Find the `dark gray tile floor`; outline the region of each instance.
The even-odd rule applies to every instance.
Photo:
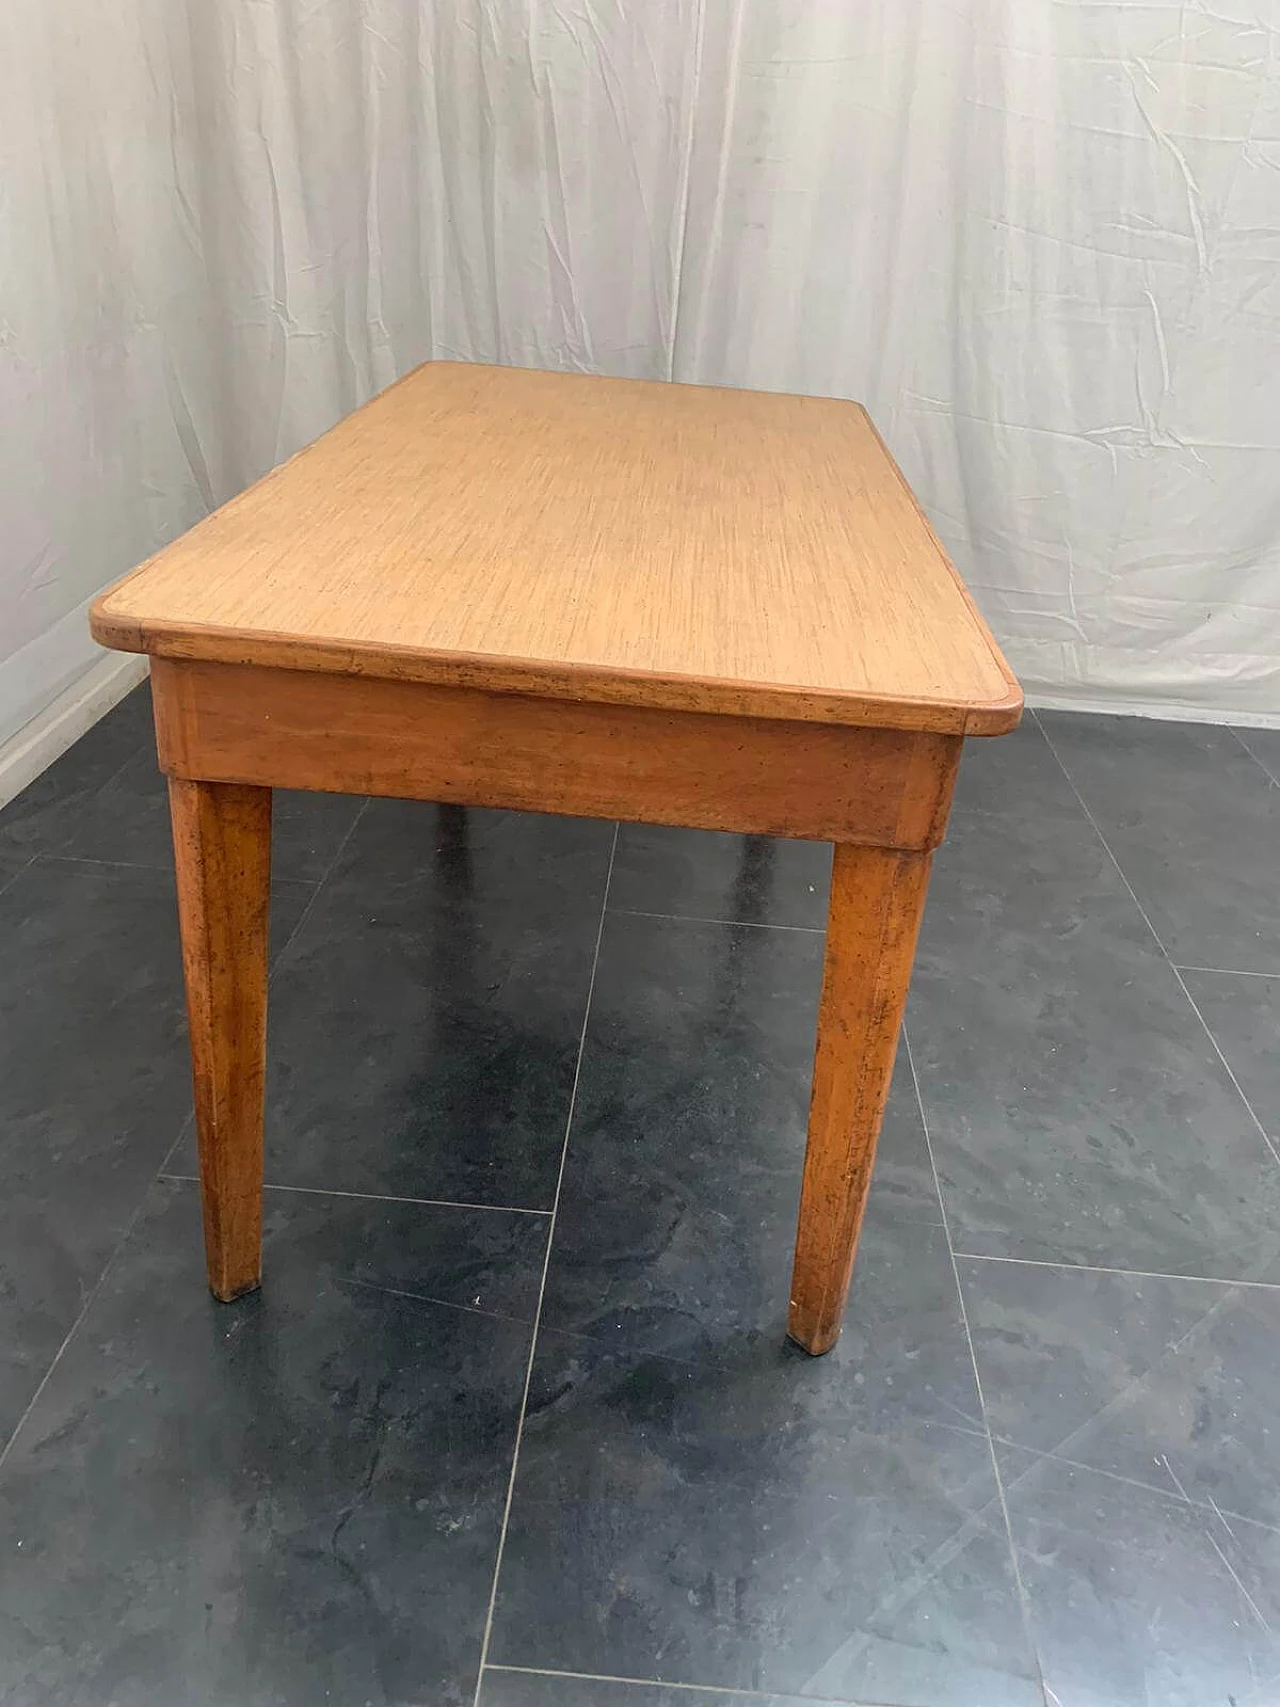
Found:
[[[844,1336],[828,1359],[810,1361],[782,1341],[829,867],[823,847],[333,797],[284,795],[277,805],[264,1291],[226,1308],[204,1290],[166,816],[143,692],[133,695],[0,815],[0,1695],[5,1707],[795,1707],[806,1701],[921,1707],[1275,1707],[1280,1681],[1280,736],[1048,713],[1005,741],[971,744],[935,877]]]

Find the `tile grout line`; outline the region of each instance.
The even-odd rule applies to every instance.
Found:
[[[1245,977],[1280,980],[1280,968],[1274,971],[1257,971],[1235,968],[1213,967],[1173,963],[1177,972],[1201,973],[1224,976]]]
[[[1153,939],[1167,963],[1249,1116],[1276,1163],[1280,1166],[1280,1153],[1253,1107],[1202,1012],[1191,993],[1179,968],[1174,962],[1112,848],[1058,753],[1049,735],[1037,717],[1036,722],[1054,758],[1105,852],[1115,868]]]
[[[1241,748],[1263,772],[1269,779],[1273,785],[1280,786],[1280,778],[1270,767],[1248,744],[1235,725],[1228,725]]]
[[[0,1474],[3,1469],[19,1435],[35,1408],[72,1340],[78,1331],[116,1264],[145,1208],[150,1188],[150,1184],[142,1194],[119,1239],[106,1260],[95,1282],[85,1295],[81,1308],[0,1452]]]
[[[309,918],[319,898],[321,891],[330,879],[370,805],[370,799],[367,795],[363,800],[351,823],[320,878],[315,881],[311,894],[293,928],[279,947],[268,975],[268,989],[275,978],[284,955]]]
[[[611,1674],[587,1673],[549,1668],[527,1667],[491,1663],[485,1668],[491,1672],[518,1675],[606,1683],[739,1698],[744,1700],[774,1702],[784,1699],[816,1703],[816,1707],[895,1707],[891,1704],[805,1693],[802,1698],[770,1691],[760,1691],[748,1688],[643,1678]]]
[[[1057,1462],[1070,1465],[1078,1464],[1086,1470],[1091,1468],[1068,1456],[1077,1442],[1084,1441],[1100,1424],[1121,1415],[1134,1398],[1150,1391],[1169,1355],[1177,1356],[1185,1345],[1208,1332],[1229,1300],[1222,1297],[1200,1316],[1185,1333],[1166,1345],[1160,1357],[1116,1392],[1098,1409],[1056,1443],[1052,1452],[1044,1455]],[[1039,1460],[1042,1455],[1032,1448],[1022,1448],[1020,1443],[1001,1437],[1002,1442],[1019,1448]],[[1034,1472],[1032,1467],[1013,1479],[1011,1487],[1018,1487]],[[1112,1478],[1119,1481],[1132,1481],[1117,1475]]]
[[[145,1207],[150,1190],[156,1179],[164,1177],[163,1168],[185,1134],[191,1119],[190,1115],[182,1122],[179,1132],[166,1152],[161,1168],[148,1181],[118,1240],[103,1265],[96,1280],[85,1295],[80,1309],[0,1452],[0,1466],[2,1470],[20,1433],[126,1245]],[[125,862],[86,859],[54,850],[42,849],[33,854],[0,889],[0,894],[17,878],[40,861],[154,871],[166,869]],[[313,907],[323,882],[327,880],[368,805],[366,798],[323,877],[315,883],[297,923],[280,950],[286,948]],[[97,788],[95,799],[113,786],[137,757],[137,753],[129,755]]]
[[[1061,1465],[1089,1476],[1106,1480],[1177,1503],[1177,1497],[1164,1486],[1151,1483],[1066,1456],[1059,1451],[1034,1447],[1008,1436],[994,1436],[998,1444],[1035,1460]],[[1280,1527],[1233,1511],[1225,1512],[1214,1500],[1196,1501],[1184,1496],[1183,1502],[1191,1509],[1204,1512],[1215,1511],[1228,1533],[1232,1533],[1228,1517],[1275,1535],[1280,1535]],[[1016,1477],[1011,1485],[1017,1487],[1033,1472],[1029,1469]],[[1132,1389],[1127,1389],[1116,1398],[1125,1399]],[[1078,1438],[1078,1430],[1067,1439]]]
[[[267,979],[267,988],[269,993],[285,953],[311,914],[318,900],[322,889],[331,876],[371,802],[366,796],[320,878],[310,885],[311,892],[295,924],[273,955],[268,944],[269,961]],[[178,1133],[166,1152],[154,1178],[166,1177],[168,1165],[194,1121],[194,1108],[183,1120]]]
[[[152,699],[148,674],[146,696],[150,705],[150,714],[147,720],[147,736],[140,747],[132,752],[91,791],[91,796],[94,801],[100,800],[121,780],[126,770],[141,757],[151,756],[156,758],[156,739],[154,721],[154,703]],[[97,728],[134,693],[141,687],[141,682],[106,711],[77,738],[59,759],[69,753]],[[46,775],[59,761],[55,760],[40,776]]]
[[[905,1019],[902,1026],[902,1040],[911,1074],[917,1107],[930,1160],[965,1338],[969,1351],[999,1506],[1003,1520],[1025,1637],[1035,1670],[1035,1680],[1047,1707],[1051,1697],[1044,1675],[1034,1634],[1029,1597],[1024,1584],[1011,1524],[1003,1479],[990,1422],[956,1255],[918,1074]]]
[[[484,1309],[443,1298],[361,1280],[347,1276],[334,1276],[334,1284],[338,1287],[370,1292],[380,1295],[473,1315],[492,1321],[504,1322],[524,1328],[530,1325],[528,1319],[515,1316],[505,1312]]]
[[[46,776],[88,736],[97,728],[135,692],[136,688],[127,693],[77,736],[64,751],[26,784],[24,788],[0,806],[0,813],[18,801],[37,782]],[[89,792],[89,798],[96,802],[118,781],[128,767],[152,748],[154,735],[151,742],[145,743],[139,750],[131,753]],[[28,865],[33,864],[39,859],[74,857],[62,855],[57,849],[37,848],[28,861]],[[141,866],[140,869],[162,869]],[[84,862],[89,863],[115,863],[111,862]]]
[[[825,927],[809,927],[764,921],[719,919],[693,915],[682,915],[654,912],[646,910],[612,907],[606,911],[616,917],[634,917],[685,923],[694,923],[735,928],[787,931],[821,936],[825,935]]]
[[[1162,1484],[1149,1483],[1066,1456],[1059,1451],[1032,1447],[1011,1437],[1002,1435],[994,1437],[1000,1445],[1040,1462],[1055,1464],[1129,1488],[1177,1503],[1179,1498]],[[1033,1472],[1028,1470],[1015,1478],[1012,1485],[1017,1486]],[[1202,1503],[1196,1509],[1209,1510],[1208,1506]],[[1268,1530],[1271,1526],[1260,1523],[1258,1526]],[[1190,1507],[1195,1502],[1184,1500]],[[1127,1397],[1127,1391],[1118,1398]]]
[[[81,1307],[0,1452],[0,1472],[4,1466],[22,1429],[35,1408],[72,1340],[75,1336],[115,1265],[145,1207],[155,1175],[145,1186],[118,1240],[105,1261],[96,1280],[84,1296]],[[0,893],[17,877],[30,870],[39,861],[57,860],[61,863],[111,864],[115,862],[83,861],[47,850],[37,850],[7,883],[0,885]],[[138,755],[132,753],[98,787],[95,798],[112,786]],[[185,1120],[179,1133],[166,1153],[166,1161],[187,1128]],[[136,867],[149,870],[158,868]]]
[[[121,1235],[104,1264],[96,1280],[85,1296],[81,1308],[0,1453],[0,1471],[5,1464],[18,1436],[126,1245],[144,1209],[152,1186],[156,1180],[165,1177],[164,1166],[186,1132],[193,1116],[188,1115],[166,1153],[160,1170],[149,1178]],[[316,883],[297,923],[282,946],[282,953],[312,909],[322,884],[330,874],[368,805],[366,797],[323,878]],[[55,854],[35,854],[15,876],[29,869],[40,859],[55,859],[65,863],[110,865],[124,862],[78,861],[71,857]],[[103,787],[108,787],[131,762],[132,758],[125,761]],[[156,870],[161,868],[136,867],[133,869]]]
[[[45,851],[36,856],[47,862],[52,862],[105,868],[144,871],[172,877],[174,869],[172,860],[167,864],[151,864],[137,861],[109,860],[98,857],[72,854],[61,852]]]
[[[614,869],[620,826],[615,822],[602,898],[599,919],[560,1157],[532,1326],[524,1383],[517,1419],[514,1444],[477,1670],[473,1707],[479,1707],[492,1631],[497,1593],[513,1499],[543,1307],[570,1138],[575,1112],[605,922],[608,915],[608,897]]]
[[[353,1191],[272,1183],[264,1182],[263,1190],[327,1196],[360,1201],[397,1203],[418,1206],[436,1207],[549,1218],[551,1210],[517,1206],[479,1203],[459,1200],[439,1200],[379,1193],[365,1193]],[[199,1176],[162,1170],[156,1178],[187,1183],[199,1183]]]
[[[16,803],[39,781],[50,774],[54,768],[96,729],[100,727],[142,684],[138,683],[90,724],[64,749],[15,794],[0,804],[0,814]],[[142,754],[149,750],[151,743],[145,743],[139,751],[132,752],[89,792],[92,799],[97,800],[118,781],[128,767]],[[28,866],[43,856],[57,857],[50,849],[39,848],[29,857]],[[7,883],[0,886],[0,891],[7,887]]]
[[[1211,1529],[1202,1524],[1203,1531],[1260,1626],[1269,1636],[1275,1633],[1236,1571]],[[1159,1457],[1182,1502],[1191,1510],[1202,1510],[1208,1508],[1198,1507],[1189,1497],[1181,1481],[1173,1470],[1166,1454],[1162,1452]],[[1215,1504],[1214,1509],[1229,1534],[1233,1533]]]
[[[1237,1572],[1212,1530],[1202,1526],[1204,1533],[1262,1630],[1269,1636],[1274,1637],[1275,1633]],[[1188,1509],[1196,1509],[1189,1500]]]
[[[37,856],[32,854],[21,864],[16,867],[7,878],[0,880],[0,895],[4,894],[11,886],[35,864]]]
[[[151,864],[137,861],[109,860],[97,857],[44,851],[33,858],[46,862],[91,866],[97,868],[143,871],[163,876],[174,877],[174,867],[172,859],[166,864]],[[320,880],[281,877],[272,877],[271,882],[292,887],[314,889]]]
[[[157,1180],[170,1177],[185,1177],[183,1176],[171,1176],[168,1171],[168,1165],[194,1124],[194,1108],[192,1108],[181,1122],[179,1131],[165,1153],[163,1160],[154,1177]],[[198,1182],[198,1176],[192,1176]]]
[[[1280,1290],[1280,1281],[1270,1281],[1177,1273],[1162,1271],[1145,1271],[1110,1266],[996,1255],[958,1250],[955,1254],[958,1260],[973,1261],[1058,1270],[1070,1273],[1094,1273],[1239,1288],[1243,1287],[1266,1290]]]

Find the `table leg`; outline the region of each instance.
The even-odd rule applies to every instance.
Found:
[[[893,1067],[929,870],[930,855],[837,843],[835,850],[824,974],[788,1327],[788,1335],[813,1355],[828,1352],[838,1336]]]
[[[208,1279],[213,1295],[226,1302],[259,1286],[260,1260],[268,927],[272,794],[268,788],[170,779],[169,788],[192,1061]]]

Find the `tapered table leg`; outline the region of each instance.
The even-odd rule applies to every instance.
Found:
[[[260,1261],[271,808],[270,788],[171,779],[169,787],[193,1072],[207,1266],[211,1291],[226,1302],[259,1286]]]
[[[928,878],[929,854],[838,844],[835,851],[824,974],[788,1327],[789,1336],[815,1356],[829,1350],[838,1336],[891,1077]]]

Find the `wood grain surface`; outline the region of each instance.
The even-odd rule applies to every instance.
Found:
[[[936,846],[945,825],[962,739],[940,733],[797,723],[560,700],[396,681],[328,677],[288,670],[156,659],[151,674],[161,766],[171,777],[377,795],[818,839],[857,840],[871,845],[916,848]]]
[[[835,850],[810,1112],[788,1320],[788,1335],[815,1356],[830,1350],[839,1333],[896,1054],[918,931],[926,896],[931,855],[837,843]]]
[[[169,788],[193,1077],[208,1278],[213,1295],[226,1302],[258,1286],[260,1258],[272,795],[270,789],[170,779]]]
[[[998,733],[1017,723],[1022,695],[972,603],[861,406],[844,401],[436,362],[418,369],[196,527],[98,600],[90,624],[103,644],[167,656],[434,682],[537,695],[768,717],[966,733]]]

